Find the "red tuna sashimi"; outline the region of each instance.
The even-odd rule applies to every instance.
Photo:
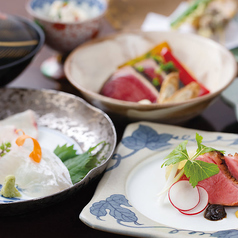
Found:
[[[214,152],[210,152],[200,156],[197,159],[210,163],[214,163],[218,165],[219,169],[219,173],[213,176],[199,182],[198,185],[202,186],[208,193],[209,195],[209,203],[212,204],[218,204],[228,206],[234,206],[238,205],[238,182],[232,175],[228,169],[227,164],[226,166],[225,160],[226,156],[225,156],[219,152],[215,151]],[[186,178],[184,175],[182,179]]]
[[[146,99],[150,100],[152,103],[156,102],[158,97],[159,97],[159,93],[143,76],[136,72],[137,71],[130,66],[125,66],[114,73],[110,78],[104,85],[102,88],[100,93],[105,96],[117,99],[126,101],[137,102],[141,100]]]

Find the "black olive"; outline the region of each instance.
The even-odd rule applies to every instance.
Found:
[[[206,210],[204,216],[206,219],[214,221],[219,220],[220,220],[226,217],[227,214],[226,213],[224,206],[215,204],[209,204],[209,205]]]

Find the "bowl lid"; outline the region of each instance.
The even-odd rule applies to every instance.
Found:
[[[21,58],[29,54],[33,50],[37,47],[39,39],[38,34],[34,28],[30,25],[16,16],[8,15],[9,14],[0,13],[0,66],[5,65]]]

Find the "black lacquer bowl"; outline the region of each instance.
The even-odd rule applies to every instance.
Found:
[[[30,20],[22,17],[16,16],[0,13],[0,86],[3,86],[9,83],[17,77],[29,64],[33,58],[39,51],[43,45],[45,40],[45,35],[41,28],[36,24]]]

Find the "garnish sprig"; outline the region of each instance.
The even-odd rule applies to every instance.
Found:
[[[6,153],[10,152],[11,144],[10,142],[4,142],[6,143],[2,143],[0,146],[0,157],[3,157]]]
[[[192,186],[195,187],[198,183],[198,182],[210,177],[218,173],[219,173],[219,169],[217,165],[212,163],[208,163],[200,160],[196,160],[197,157],[203,154],[214,151],[218,151],[218,150],[211,147],[208,147],[202,144],[202,141],[203,137],[197,133],[196,134],[196,139],[198,148],[197,149],[195,154],[190,158],[187,151],[186,146],[188,142],[187,140],[178,145],[169,155],[164,158],[166,160],[162,165],[161,167],[165,166],[174,165],[181,162],[182,161],[186,160],[186,162],[184,166],[175,177],[170,180],[172,181],[167,181],[167,185],[170,187],[173,183],[179,180],[183,174],[185,174]],[[224,151],[220,151],[218,152],[224,153]]]

